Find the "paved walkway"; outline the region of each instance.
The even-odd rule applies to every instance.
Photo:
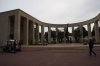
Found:
[[[97,56],[95,57],[95,56],[90,56],[88,55],[88,46],[85,45],[85,46],[83,46],[81,45],[81,46],[74,46],[72,47],[71,45],[68,47],[68,45],[66,45],[66,47],[64,45],[59,45],[59,46],[58,45],[52,45],[53,47],[51,47],[51,45],[50,46],[48,45],[48,47],[47,46],[46,47],[41,47],[42,49],[40,49],[40,47],[37,47],[35,46],[35,47],[30,47],[28,46],[26,47],[25,46],[22,48],[22,52],[18,52],[16,54],[13,54],[13,53],[0,53],[0,66],[100,66],[100,46],[97,45],[95,46],[95,50],[97,54]],[[55,48],[58,47],[58,49],[53,49]],[[63,47],[60,47],[60,46],[63,46]],[[46,49],[43,49],[43,48],[46,48]],[[60,48],[63,48],[63,49],[60,49]],[[64,49],[63,47],[65,47]],[[49,47],[50,49],[48,49]],[[51,48],[53,48],[52,50]],[[67,48],[69,48],[68,50]],[[72,48],[74,48],[73,50]],[[55,47],[54,47],[55,46]],[[71,46],[71,47],[70,47]],[[65,48],[66,48],[66,49]],[[84,49],[83,49],[84,48]]]

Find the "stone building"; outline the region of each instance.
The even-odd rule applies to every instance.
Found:
[[[7,40],[12,38],[18,41],[18,42],[20,41],[25,45],[29,45],[30,43],[33,44],[37,44],[42,43],[43,45],[44,41],[44,27],[48,27],[48,43],[51,43],[51,27],[55,28],[56,30],[56,36],[57,34],[57,29],[60,28],[64,28],[65,31],[67,27],[72,27],[72,37],[74,34],[74,30],[76,26],[80,28],[82,34],[83,29],[82,31],[82,29],[83,25],[87,25],[88,31],[88,38],[91,37],[92,37],[91,30],[91,25],[93,22],[95,29],[95,37],[96,43],[100,43],[100,35],[99,35],[100,33],[98,24],[100,20],[100,14],[99,14],[95,17],[89,20],[82,22],[75,23],[71,24],[51,24],[42,22],[28,14],[23,11],[19,9],[16,9],[14,10],[3,12],[0,13],[0,44],[6,44],[6,42]],[[39,36],[39,26],[41,26],[41,38],[39,38],[40,34]],[[83,37],[81,36],[82,41],[83,41]],[[64,38],[65,40],[66,43],[66,38]],[[56,41],[57,43],[57,38]],[[65,32],[64,30],[64,34]]]

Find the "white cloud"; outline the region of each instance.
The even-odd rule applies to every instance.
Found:
[[[35,17],[44,22],[51,23],[57,23],[61,24],[61,23],[65,24],[67,23],[78,22],[82,21],[87,20],[97,15],[100,11],[100,0],[0,0],[0,12],[3,11],[13,9],[20,8],[34,17]]]

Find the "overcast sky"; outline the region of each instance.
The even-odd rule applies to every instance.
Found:
[[[94,17],[99,13],[100,13],[100,0],[0,0],[0,12],[6,11],[19,8],[26,12],[27,13],[31,15],[41,21],[44,22],[56,24],[61,24],[74,23],[84,21]]]

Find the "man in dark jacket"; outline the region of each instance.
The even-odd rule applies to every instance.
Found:
[[[93,53],[96,57],[96,54],[93,50],[94,45],[94,41],[91,39],[89,39],[89,56],[93,55],[91,54]]]

